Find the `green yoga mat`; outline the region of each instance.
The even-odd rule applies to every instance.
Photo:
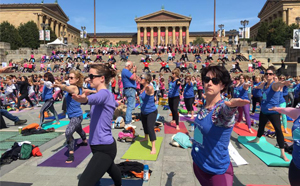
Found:
[[[157,137],[157,138],[156,142],[155,140],[156,154],[150,154],[152,146],[151,147],[151,142],[149,139],[147,144],[146,140],[145,142],[140,142],[138,141],[145,137],[141,136],[138,136],[140,137],[136,137],[135,141],[129,148],[126,152],[121,159],[140,160],[145,160],[156,161],[156,160],[158,156],[163,139],[163,137]]]
[[[266,164],[266,165],[276,167],[288,167],[290,163],[290,160],[289,162],[285,162],[281,157],[280,159],[280,149],[275,147],[275,146],[266,141],[265,137],[261,137],[259,143],[248,143],[248,141],[252,140],[256,137],[243,136],[239,136],[238,139],[238,141],[254,154]],[[291,160],[292,158],[290,154],[285,153],[287,158]]]
[[[42,126],[42,128],[46,130],[53,127],[54,128],[56,129],[69,124],[70,121],[66,121],[60,120],[60,124],[56,125],[52,123],[56,123],[56,120],[54,120],[54,121],[46,123],[45,122]]]

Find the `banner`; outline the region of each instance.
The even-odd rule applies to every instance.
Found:
[[[164,37],[165,36],[165,32],[161,32],[161,36]]]
[[[175,36],[179,36],[179,32],[175,32]]]
[[[50,30],[45,30],[45,39],[46,41],[50,41]]]
[[[83,38],[83,31],[81,31],[80,34],[80,38]]]
[[[44,40],[44,30],[40,30],[39,33],[39,40]]]
[[[87,32],[85,30],[83,33],[83,37],[86,38],[87,38]]]
[[[182,36],[186,36],[186,32],[182,32]]]
[[[150,37],[151,35],[151,33],[149,32],[147,32],[147,37]]]
[[[168,36],[172,36],[172,32],[168,32]]]
[[[294,29],[293,32],[293,49],[300,49],[300,29]]]
[[[140,34],[141,37],[144,37],[144,33],[142,31]]]
[[[157,37],[158,35],[157,31],[156,33],[155,31],[153,34],[154,37]]]

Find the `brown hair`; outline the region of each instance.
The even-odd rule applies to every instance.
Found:
[[[177,68],[173,70],[172,73],[174,73],[178,78],[180,75],[180,70]]]
[[[91,63],[90,68],[95,69],[97,74],[99,75],[103,75],[105,78],[105,84],[109,84],[109,83],[111,79],[111,78],[116,76],[116,70],[111,67],[110,64],[106,63],[104,64],[92,64]]]
[[[76,84],[75,83],[76,86],[81,88],[83,85],[84,77],[79,70],[71,70],[70,73],[71,75],[73,73],[78,80]]]

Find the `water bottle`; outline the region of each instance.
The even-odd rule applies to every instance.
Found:
[[[144,165],[143,174],[143,180],[144,182],[148,182],[149,178],[149,166],[148,165]]]
[[[192,123],[191,126],[191,132],[194,132],[194,123]]]
[[[116,122],[112,121],[111,128],[114,129],[115,127],[115,123]]]

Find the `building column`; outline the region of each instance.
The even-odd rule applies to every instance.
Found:
[[[147,27],[144,27],[144,45],[147,44]]]
[[[64,31],[63,26],[61,23],[60,28],[60,34],[59,32],[60,36],[61,38],[62,36],[61,32],[63,32]]]
[[[187,26],[186,29],[186,44],[189,45],[189,26]]]
[[[40,15],[37,15],[37,25],[39,30],[42,30],[41,24],[41,20]]]
[[[287,23],[287,10],[283,10],[282,15],[283,22]]]
[[[45,22],[46,25],[47,23],[50,27],[49,22],[49,18],[46,17]]]
[[[168,45],[168,27],[165,27],[165,45]]]
[[[137,27],[137,45],[140,45],[140,27]]]
[[[289,20],[291,12],[291,8],[287,8],[287,11],[286,22],[288,26],[290,24],[290,20]]]
[[[151,31],[150,40],[150,46],[153,47],[154,46],[153,43],[154,45],[154,40],[153,35],[154,27],[150,27]]]
[[[175,42],[176,39],[175,38],[175,28],[177,27],[172,27],[173,31],[172,29],[172,35],[173,45],[177,44]]]
[[[55,32],[57,39],[59,36],[59,25],[57,21],[56,20],[55,27]]]
[[[179,45],[182,45],[182,27],[178,27],[180,28],[179,31]]]
[[[161,43],[161,29],[162,28],[158,27],[158,45],[162,44]]]
[[[55,20],[51,19],[50,26],[51,30],[54,31],[54,21]]]

